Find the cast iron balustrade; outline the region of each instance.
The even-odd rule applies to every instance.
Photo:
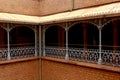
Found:
[[[120,66],[120,51],[106,50],[102,50],[102,64],[116,66]]]
[[[35,56],[35,47],[30,46],[28,47],[14,47],[10,49],[10,55],[11,59],[20,58],[30,57]]]
[[[99,54],[99,53],[98,49],[87,49],[83,50],[82,48],[69,48],[68,52],[69,50],[69,58],[72,60],[83,61],[87,62],[96,63],[98,62]]]
[[[97,64],[100,57],[99,49],[90,49],[76,48],[70,48],[69,47],[68,52],[69,57],[68,55],[69,58],[67,59],[78,61],[86,62],[95,63]],[[100,64],[114,66],[120,66],[120,51],[106,50],[102,50],[101,53],[101,59],[102,59],[101,63],[98,64]],[[66,52],[67,49],[58,47],[49,47],[51,46],[45,48],[45,52],[46,56],[50,57],[59,58],[64,58],[65,60]]]
[[[7,54],[8,52],[6,48],[0,48],[0,60],[7,60]]]
[[[47,47],[45,48],[46,56],[50,57],[61,58],[65,58],[66,50],[63,46],[63,48],[59,47]]]
[[[10,59],[22,58],[35,56],[35,47],[31,46],[27,46],[29,47],[16,47],[10,48]],[[7,60],[8,53],[8,49],[6,48],[0,48],[0,60],[2,61],[3,60]]]

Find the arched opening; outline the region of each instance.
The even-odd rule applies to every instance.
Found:
[[[120,58],[120,53],[119,55],[120,51],[119,52],[120,48],[120,26],[119,28],[120,24],[120,20],[116,20],[112,21],[106,25],[102,28],[102,54],[103,52],[102,56],[102,60],[103,64],[112,65],[116,65],[120,64],[120,60],[119,62]]]
[[[11,30],[10,35],[10,53],[11,59],[23,57],[30,57],[35,55],[35,34],[33,30],[25,26],[19,26],[21,27],[16,27]]]
[[[86,25],[88,26],[87,31],[88,31],[87,34],[87,38],[88,40],[87,39],[88,48],[93,49],[98,49],[99,47],[99,31],[97,27],[91,24]]]
[[[120,20],[117,20],[113,21],[104,26],[102,30],[102,49],[109,50],[120,50],[120,45],[119,47],[120,43],[120,26],[119,28],[120,24]]]
[[[48,28],[45,33],[45,46],[52,46],[61,47],[65,47],[65,32],[64,28],[57,26],[52,26]]]
[[[21,26],[19,27],[13,28],[10,33],[10,46],[13,47],[17,47],[30,46],[34,46],[35,44],[35,34],[33,30],[25,26]]]
[[[5,31],[1,26],[0,28],[0,48],[7,48],[7,31]]]
[[[85,48],[87,49],[88,48],[94,48],[92,49],[97,48],[98,48],[99,42],[99,32],[96,26],[92,25],[93,24],[83,23],[78,23],[74,25],[69,29],[69,40],[68,38],[69,42],[69,47]]]
[[[79,23],[74,25],[69,29],[68,36],[68,43],[69,45],[67,46],[72,47],[83,48],[84,44],[83,46],[84,42],[83,35],[83,28],[81,23]]]
[[[98,53],[99,45],[98,47],[99,43],[99,32],[97,28],[97,27],[94,26],[94,25],[86,23],[78,23],[74,25],[69,29],[69,40],[68,38],[69,42],[69,55],[70,59],[77,60],[75,59],[82,61],[87,61],[91,62],[90,61],[95,63],[96,62],[98,61],[98,57],[99,51]]]

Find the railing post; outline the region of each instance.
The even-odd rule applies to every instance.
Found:
[[[45,51],[45,28],[43,31],[43,56],[46,56]]]
[[[68,31],[67,22],[66,25],[66,29],[65,27],[66,35],[66,52],[65,59],[68,60],[69,59],[68,48]]]
[[[101,36],[102,32],[101,34],[102,27],[102,23],[100,18],[99,23],[99,27],[98,25],[99,29],[99,55],[98,64],[101,64],[102,62],[102,34]]]

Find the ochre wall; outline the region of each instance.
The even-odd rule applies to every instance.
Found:
[[[39,5],[39,0],[0,0],[0,12],[5,12],[19,14],[32,15],[39,15],[40,11],[39,12],[39,7],[40,3]]]
[[[63,1],[59,0],[0,0],[0,12],[14,13],[17,14],[31,15],[38,16],[47,15],[61,12],[70,11],[72,10],[72,0],[61,0]],[[120,1],[118,0],[83,0],[85,1],[81,0],[74,0],[75,2],[74,1],[75,5],[74,3],[74,9],[78,9],[87,7],[99,5],[108,3]]]
[[[63,1],[59,0],[40,0],[40,15],[46,15],[53,14],[61,12],[70,11],[72,10],[72,0],[61,0]],[[120,0],[73,0],[75,1],[74,4],[74,9],[79,9],[87,7],[95,6],[98,5],[105,4],[113,2],[117,2],[120,1]]]
[[[75,6],[74,4],[76,10],[77,9],[82,8],[95,6],[104,4],[108,4],[113,2],[117,2],[120,1],[120,0],[74,0],[75,2]]]
[[[5,63],[0,65],[0,80],[40,80],[39,77],[40,77],[39,74],[39,60],[38,59],[34,59],[32,60],[22,61],[22,63],[19,59],[19,61],[15,60],[15,62],[13,61],[8,62],[10,61],[7,61],[6,65]]]
[[[42,61],[42,80],[120,80],[120,72],[114,72],[106,70],[99,69],[90,67],[80,66],[73,64],[66,63],[53,61],[44,59]]]
[[[71,4],[72,6],[71,1],[73,0],[61,0],[63,1],[59,0],[41,0],[40,3],[40,15],[46,15],[50,14],[55,13],[66,11],[70,10],[68,11],[70,11],[72,7]]]

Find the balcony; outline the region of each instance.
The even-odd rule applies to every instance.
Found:
[[[68,58],[70,60],[85,62],[99,64],[113,66],[120,66],[120,51],[108,50],[101,50],[101,56],[99,50],[100,49],[89,49],[75,48],[70,48],[67,50],[67,49],[63,47],[62,48],[60,47],[47,46],[45,49],[45,56],[52,57],[56,58],[65,59],[66,55],[66,53],[68,50]],[[99,60],[101,57],[101,62],[99,62]]]
[[[10,52],[10,59],[24,58],[29,57],[35,56],[35,47],[33,46],[28,46],[26,47],[15,47],[11,48],[9,54]],[[8,50],[5,48],[1,48],[0,51],[0,60],[7,60],[8,54]]]

